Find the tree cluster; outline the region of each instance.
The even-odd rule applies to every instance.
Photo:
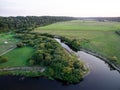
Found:
[[[61,41],[65,43],[75,51],[79,51],[81,48],[81,41],[77,39],[69,39],[65,37],[58,37],[62,40]]]
[[[38,65],[46,67],[45,73],[45,77],[46,76],[50,78],[56,79],[70,83],[75,83],[79,82],[82,78],[84,74],[84,73],[86,70],[83,63],[78,60],[76,56],[77,55],[71,54],[70,54],[64,49],[63,49],[61,45],[52,38],[46,37],[43,33],[41,37],[41,34],[34,33],[31,33],[27,34],[21,34],[18,36],[22,41],[20,42],[25,44],[24,45],[30,46],[35,48],[35,51],[33,55],[28,61],[27,63],[30,65],[34,66],[35,65],[40,66]]]

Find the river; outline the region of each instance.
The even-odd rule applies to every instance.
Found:
[[[12,76],[0,76],[0,90],[120,90],[120,74],[117,70],[113,70],[109,65],[102,60],[96,57],[86,53],[82,51],[78,51],[76,54],[80,57],[80,59],[87,63],[88,64],[90,68],[90,72],[80,83],[76,84],[74,84],[66,85],[62,83],[55,80],[49,80],[46,78],[32,78],[28,77]],[[70,52],[72,52],[70,48],[59,40],[57,40],[63,47]]]

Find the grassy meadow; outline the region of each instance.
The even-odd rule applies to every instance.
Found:
[[[24,47],[20,48],[17,48],[9,52],[2,56],[5,57],[9,60],[7,62],[3,63],[0,64],[0,68],[9,67],[13,67],[18,66],[16,67],[21,66],[26,66],[27,62],[26,64],[26,60],[28,60],[32,55],[34,51],[35,50],[31,47]]]
[[[84,48],[92,50],[96,52],[105,57],[106,57],[116,63],[120,65],[120,36],[115,33],[116,30],[120,30],[120,23],[118,22],[111,22],[105,21],[107,22],[90,21],[76,20],[72,20],[74,21],[68,21],[55,23],[47,26],[41,27],[39,27],[34,30],[35,32],[44,33],[48,33],[56,35],[59,35],[67,37],[71,39],[75,39],[74,38],[82,40],[82,39],[86,39],[90,42],[88,43],[81,42],[82,47],[84,47]]]
[[[4,33],[0,34],[0,55],[4,52],[10,49],[11,48],[16,46],[16,43],[18,40],[14,38],[14,34],[8,33]],[[8,43],[5,43],[6,42]]]

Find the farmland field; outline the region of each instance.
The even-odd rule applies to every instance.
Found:
[[[116,22],[107,22],[109,21],[104,22],[92,21],[86,21],[74,20],[72,21],[60,22],[56,23],[46,26],[37,28],[34,30],[35,32],[44,33],[49,33],[51,34],[64,36],[69,38],[72,39],[76,38],[77,39],[85,39],[89,40],[89,43],[85,43],[81,42],[82,47],[87,48],[85,49],[89,49],[98,53],[103,56],[108,58],[109,59],[113,62],[116,61],[114,62],[120,65],[120,36],[115,33],[116,30],[120,30],[120,23]]]

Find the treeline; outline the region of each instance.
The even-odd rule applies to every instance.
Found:
[[[77,18],[69,17],[64,17],[60,16],[62,17],[58,16],[60,17],[54,16],[38,16],[40,17],[34,16],[28,16],[24,17],[22,16],[19,16],[15,17],[0,17],[0,32],[4,32],[16,29],[20,30],[18,29],[36,28],[34,27],[42,26],[50,24],[57,22],[64,21],[73,20]]]
[[[120,17],[86,17],[84,18],[82,17],[77,19],[84,20],[91,20],[104,21],[102,22],[107,21],[111,21],[120,22]]]

